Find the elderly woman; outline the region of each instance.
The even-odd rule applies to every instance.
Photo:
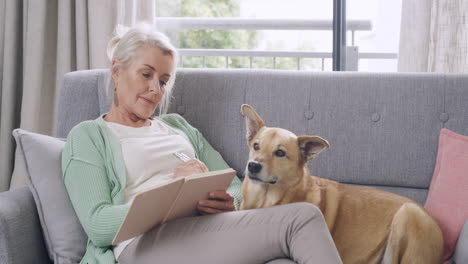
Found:
[[[302,203],[257,210],[236,211],[241,201],[241,182],[236,176],[226,192],[213,190],[210,194],[210,199],[199,201],[198,210],[201,216],[181,218],[156,227],[142,235],[125,241],[114,247],[111,244],[129,208],[129,203],[141,191],[175,178],[212,170],[229,168],[218,152],[214,150],[198,131],[179,115],[166,114],[176,73],[177,51],[163,34],[155,31],[148,25],[139,25],[126,30],[117,30],[118,34],[109,43],[108,53],[112,62],[110,87],[112,102],[109,112],[94,120],[82,122],[72,129],[62,155],[62,165],[64,181],[75,211],[88,237],[87,249],[81,263],[144,263],[263,263],[277,259],[286,263],[341,263],[339,256],[320,211],[312,205]],[[182,152],[193,159],[183,163],[174,156],[173,152]],[[159,113],[157,117],[151,117],[157,108]]]

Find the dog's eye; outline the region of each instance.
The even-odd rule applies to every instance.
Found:
[[[259,150],[259,144],[258,143],[254,143],[253,146],[254,150]]]
[[[277,150],[273,153],[278,157],[283,157],[287,154],[282,150]]]

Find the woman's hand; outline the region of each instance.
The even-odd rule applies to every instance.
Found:
[[[209,193],[209,197],[208,200],[201,200],[198,202],[197,209],[201,215],[205,215],[222,213],[227,212],[234,211],[235,209],[234,203],[234,199],[231,195],[224,191],[214,191]]]
[[[197,159],[192,159],[190,160],[182,163],[175,168],[173,176],[173,179],[175,179],[201,173],[207,172],[209,171],[205,164],[199,160]]]

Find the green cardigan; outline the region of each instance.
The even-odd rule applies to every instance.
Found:
[[[114,256],[111,243],[119,228],[129,208],[128,204],[123,204],[124,198],[124,191],[126,184],[126,171],[120,145],[117,139],[109,130],[101,116],[95,120],[82,122],[73,128],[70,132],[62,154],[62,167],[64,182],[74,209],[88,237],[86,252],[80,263],[94,264],[101,263],[117,263]],[[190,141],[194,148],[197,158],[204,162],[210,171],[230,168],[218,152],[214,150],[198,130],[194,128],[181,116],[174,114],[169,114],[157,118],[171,127],[178,133]],[[227,191],[235,198],[235,205],[238,210],[241,199],[241,182],[236,176]]]

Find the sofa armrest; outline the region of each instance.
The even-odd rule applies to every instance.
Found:
[[[0,193],[0,263],[10,264],[23,263],[45,263],[50,264],[51,262],[48,256],[44,243],[42,231],[37,213],[37,211],[33,197],[28,187],[21,187],[9,191]]]
[[[453,259],[454,263],[458,264],[467,263],[468,263],[468,219],[465,223],[461,233],[458,240],[455,252]]]

